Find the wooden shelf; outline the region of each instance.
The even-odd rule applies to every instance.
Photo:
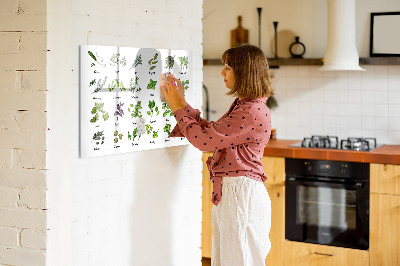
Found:
[[[400,65],[400,57],[368,57],[366,58],[360,58],[359,63],[360,61],[360,65]]]
[[[309,65],[323,65],[323,58],[279,58],[277,59],[273,58],[269,58],[268,60],[270,68],[276,68],[280,66]],[[400,65],[400,57],[369,57],[365,58],[359,58],[360,65]],[[203,66],[223,65],[220,59],[203,59]]]

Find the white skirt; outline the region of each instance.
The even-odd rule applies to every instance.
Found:
[[[265,259],[271,247],[269,235],[271,224],[271,202],[267,191],[263,183],[244,176],[238,177],[222,177],[222,195],[221,200],[217,206],[213,205],[212,218],[213,227],[212,248],[212,266],[261,266],[265,265]]]

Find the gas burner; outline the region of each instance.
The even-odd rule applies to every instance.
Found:
[[[346,150],[366,151],[369,151],[378,147],[377,146],[376,138],[347,138],[349,139],[345,139],[341,140],[341,143],[340,148]]]
[[[339,142],[338,141],[338,137],[334,136],[320,136],[314,135],[310,138],[304,138],[301,144],[301,147],[312,148],[319,148],[338,149]]]

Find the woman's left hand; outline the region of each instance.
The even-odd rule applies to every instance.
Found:
[[[167,78],[165,83],[164,86],[160,86],[165,98],[165,100],[172,112],[174,112],[179,109],[183,109],[184,108],[180,103],[180,98],[178,94],[178,90],[180,89],[177,85],[176,80]]]

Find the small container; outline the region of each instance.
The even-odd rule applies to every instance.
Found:
[[[271,140],[276,140],[276,129],[271,129],[270,141]]]

